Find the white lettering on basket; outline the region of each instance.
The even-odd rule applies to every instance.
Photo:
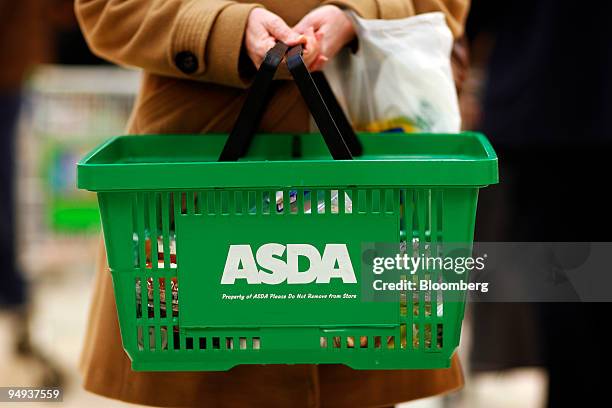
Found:
[[[286,282],[290,284],[306,284],[315,282],[319,284],[330,283],[331,278],[339,278],[344,283],[357,283],[356,278],[346,244],[326,244],[322,257],[315,246],[307,244],[292,244],[284,245],[276,243],[269,243],[261,246],[256,252],[254,257],[251,245],[230,245],[222,277],[221,284],[234,284],[237,279],[246,279],[247,284],[267,284],[274,285]],[[307,258],[310,266],[304,271],[299,270],[299,257]]]

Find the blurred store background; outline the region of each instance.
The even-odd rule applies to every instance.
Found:
[[[0,45],[5,64],[0,68],[1,114],[1,151],[9,152],[12,114],[19,107],[14,130],[16,145],[14,181],[16,217],[13,233],[2,229],[3,239],[16,244],[16,270],[23,276],[27,289],[25,300],[4,298],[0,310],[0,386],[28,386],[59,385],[65,389],[64,406],[128,406],[87,393],[80,388],[78,361],[84,333],[100,230],[95,196],[75,189],[75,162],[87,151],[107,138],[123,133],[139,84],[139,72],[109,65],[90,54],[76,24],[71,0],[0,0]],[[461,95],[465,129],[482,129],[487,108],[504,99],[491,94],[489,86],[508,87],[508,83],[490,83],[507,75],[527,75],[554,62],[553,49],[559,45],[547,30],[558,30],[571,19],[564,1],[518,1],[504,11],[494,10],[490,2],[476,0],[468,23],[467,38],[470,45],[472,67]],[[516,351],[514,344],[487,345],[495,349],[489,367],[483,358],[472,358],[471,345],[489,329],[504,332],[503,327],[482,327],[482,310],[475,321],[468,310],[461,349],[466,377],[466,388],[454,394],[406,404],[402,408],[484,407],[489,408],[535,408],[546,406],[548,377],[544,362],[534,357],[505,365],[504,358]],[[524,50],[523,56],[529,63],[522,70],[505,72],[499,44],[512,47],[506,42],[496,43],[497,35],[506,39],[515,30],[515,48],[520,49],[522,40],[532,38],[540,49]],[[7,164],[12,159],[2,156],[3,172],[0,210],[7,212],[10,200]],[[2,252],[3,270],[13,268],[10,255]],[[520,17],[520,23],[512,28],[507,19]],[[528,320],[533,310],[527,308],[521,316]],[[504,321],[489,315],[498,326],[504,326]],[[526,119],[516,111],[516,122]],[[19,277],[11,277],[17,286],[21,285]],[[495,58],[495,66],[489,64],[489,58]],[[5,285],[5,291],[19,291]],[[531,86],[526,82],[515,86]]]

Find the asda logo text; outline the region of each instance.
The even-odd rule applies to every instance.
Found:
[[[276,243],[267,243],[258,248],[255,255],[250,245],[230,245],[222,277],[221,284],[231,285],[235,283],[237,279],[245,279],[248,284],[267,284],[274,285],[286,282],[290,284],[307,284],[311,283],[328,284],[332,278],[341,279],[343,283],[357,283],[356,278],[346,244],[326,244],[322,256],[316,247],[308,244],[292,244],[284,245]],[[299,271],[299,257],[306,257],[309,262],[308,270]]]

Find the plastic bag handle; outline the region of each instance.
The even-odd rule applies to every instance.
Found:
[[[339,104],[324,74],[320,72],[310,73],[304,63],[302,56],[303,49],[301,45],[297,45],[287,52],[286,60],[287,66],[295,81],[301,94],[317,124],[333,158],[337,160],[345,160],[352,159],[352,155],[361,155],[362,147],[351,125]]]
[[[236,161],[247,152],[253,136],[261,121],[265,109],[269,101],[271,84],[278,67],[286,54],[288,46],[281,42],[277,42],[275,46],[268,51],[260,67],[255,76],[254,81],[250,88],[237,120],[225,144],[218,161]]]

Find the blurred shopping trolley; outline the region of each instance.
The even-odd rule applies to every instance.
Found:
[[[28,162],[38,165],[28,173],[35,175],[41,187],[41,201],[44,205],[45,224],[50,231],[65,234],[80,233],[98,229],[99,217],[95,197],[75,188],[74,164],[84,155],[93,143],[98,144],[110,136],[124,131],[140,81],[140,72],[109,66],[72,66],[42,65],[36,69],[27,86],[27,106],[26,113],[29,133],[32,137],[23,154],[34,156]]]
[[[20,244],[21,261],[28,272],[34,274],[51,272],[66,273],[68,264],[73,271],[88,267],[92,255],[96,250],[100,225],[99,211],[95,194],[76,188],[75,164],[94,144],[98,144],[109,137],[124,131],[140,81],[140,75],[138,71],[109,66],[79,66],[39,65],[33,72],[24,88],[24,105],[20,115],[17,184],[19,188],[18,196],[19,220],[18,237]]]
[[[396,291],[391,301],[373,301],[367,296],[363,273],[369,263],[363,249],[366,243],[397,243],[400,250],[423,254],[434,249],[444,251],[444,243],[472,243],[478,189],[497,182],[497,157],[485,137],[476,133],[407,135],[388,133],[355,135],[322,74],[308,72],[301,59],[301,47],[293,47],[286,55],[286,62],[320,130],[320,134],[282,134],[254,135],[277,67],[284,58],[288,48],[280,43],[267,54],[231,135],[161,135],[116,137],[92,151],[78,165],[78,187],[97,192],[124,347],[136,371],[227,370],[239,364],[309,364],[342,363],[356,369],[415,369],[447,367],[458,344],[464,310],[464,294],[451,300],[430,291]],[[436,270],[426,272],[437,282],[447,276]]]

